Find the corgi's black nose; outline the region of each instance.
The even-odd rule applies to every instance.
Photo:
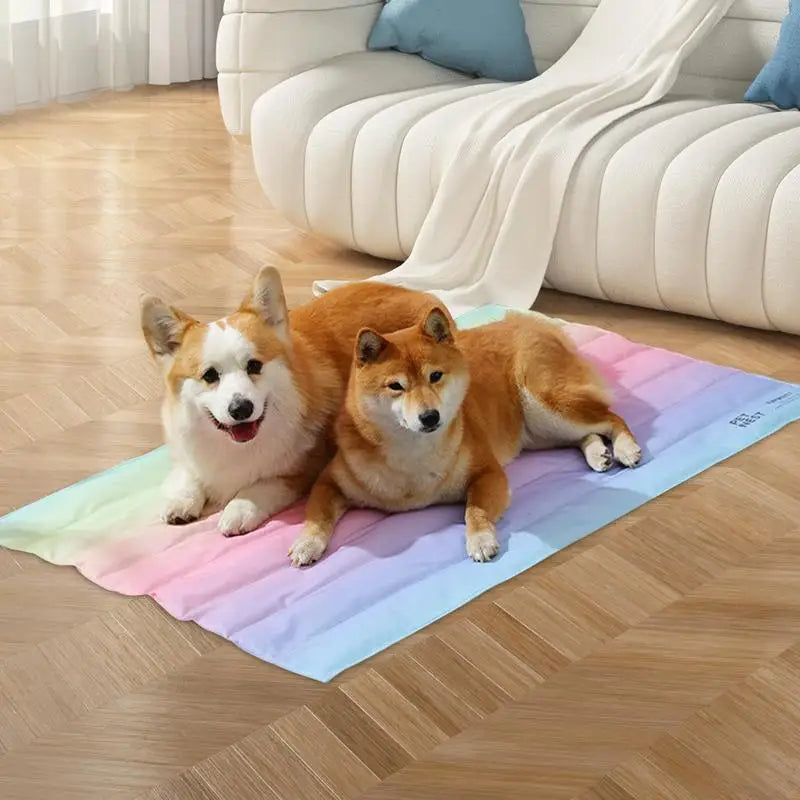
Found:
[[[252,415],[254,407],[253,403],[248,399],[241,397],[234,397],[228,408],[228,413],[230,414],[231,418],[239,422],[246,420]]]
[[[425,430],[426,429],[431,430],[437,427],[440,421],[440,414],[438,410],[428,410],[419,414],[419,420]]]

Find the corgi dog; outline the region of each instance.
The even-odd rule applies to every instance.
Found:
[[[580,357],[570,339],[553,324],[528,315],[510,314],[501,321],[458,332],[445,308],[427,309],[417,324],[387,335],[367,328],[358,334],[346,400],[336,424],[337,453],[314,484],[308,502],[304,530],[288,552],[294,566],[308,565],[322,557],[339,519],[349,507],[368,507],[396,513],[435,504],[466,501],[466,549],[472,560],[490,561],[498,552],[495,524],[507,507],[511,496],[503,467],[525,450],[567,446],[580,447],[590,468],[605,472],[614,461],[631,468],[640,462],[641,450],[625,421],[611,410],[609,398],[591,366]]]
[[[360,327],[391,330],[399,317],[409,324],[436,301],[429,295],[375,283],[346,285],[288,313],[279,272],[268,266],[257,274],[250,292],[235,313],[207,325],[151,296],[142,299],[141,324],[146,343],[163,372],[166,388],[161,417],[173,464],[164,486],[163,521],[178,525],[198,519],[206,508],[222,510],[217,526],[226,537],[253,531],[270,516],[296,502],[307,490],[332,453],[332,423],[341,405],[352,360],[353,344]]]

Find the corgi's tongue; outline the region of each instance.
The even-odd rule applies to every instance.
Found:
[[[239,443],[244,443],[253,439],[258,432],[260,424],[260,420],[237,424],[229,427],[227,430],[232,439]]]

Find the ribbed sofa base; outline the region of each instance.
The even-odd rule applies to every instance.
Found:
[[[595,139],[579,161],[568,192],[547,276],[548,285],[570,293],[719,319],[748,326],[800,333],[800,112],[777,113],[759,105],[674,97],[622,119]],[[273,204],[297,224],[354,249],[398,261],[410,252],[439,184],[475,116],[507,85],[469,80],[412,56],[390,53],[361,53],[344,56],[287,80],[265,93],[255,104],[252,119],[253,153],[261,185]]]

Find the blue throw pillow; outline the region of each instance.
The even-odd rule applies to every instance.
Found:
[[[800,108],[800,0],[790,0],[789,12],[783,22],[775,52],[772,59],[766,64],[746,93],[745,100],[762,103],[771,103],[782,109]]]
[[[388,0],[370,34],[368,46],[371,50],[394,49],[407,53],[418,54],[432,62],[448,68],[484,77],[508,81],[523,81],[536,77],[536,70],[519,0]]]

